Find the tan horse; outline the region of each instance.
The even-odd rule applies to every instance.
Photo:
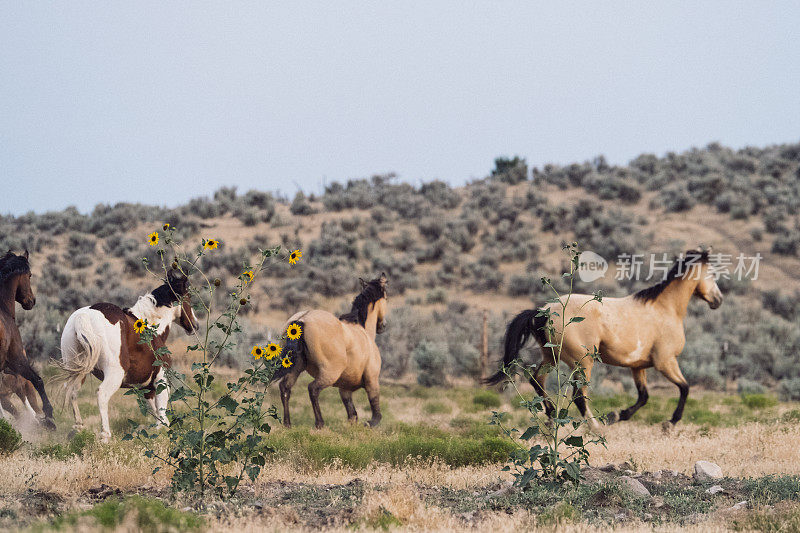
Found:
[[[638,399],[630,408],[608,414],[608,423],[629,419],[648,399],[645,370],[653,366],[680,389],[680,398],[670,421],[673,426],[681,419],[689,389],[688,384],[679,367],[677,359],[684,346],[685,339],[683,323],[690,299],[696,296],[708,302],[711,309],[719,308],[723,297],[716,283],[709,261],[708,251],[690,250],[672,266],[664,281],[652,287],[622,298],[602,298],[602,304],[589,295],[574,294],[570,297],[564,316],[567,322],[574,316],[584,317],[584,321],[569,323],[564,336],[561,359],[571,367],[582,366],[588,383],[594,361],[588,354],[597,350],[603,363],[630,368],[638,391]],[[526,310],[515,317],[507,327],[503,363],[507,366],[517,358],[520,350],[530,336],[534,336],[542,347],[547,343],[546,318],[538,315],[540,310]],[[546,398],[544,386],[548,371],[555,367],[555,356],[552,349],[543,349],[544,359],[537,368],[531,382],[538,394]],[[574,400],[582,415],[588,418],[592,428],[597,429],[599,425],[586,404],[588,386],[574,392]],[[553,315],[555,337],[550,342],[558,344],[562,337],[561,317]],[[507,379],[502,370],[485,381],[495,384]],[[552,313],[561,313],[561,304],[551,303],[544,307]],[[552,416],[554,407],[548,399],[544,405],[548,416]]]
[[[281,368],[274,379],[285,376],[279,385],[284,414],[283,422],[286,427],[291,427],[289,411],[289,400],[292,388],[301,373],[305,370],[314,377],[308,388],[315,419],[315,428],[322,428],[324,424],[319,404],[319,392],[330,385],[338,388],[350,422],[357,422],[357,414],[352,398],[353,392],[362,387],[366,390],[372,413],[370,426],[377,426],[381,419],[379,399],[379,377],[381,366],[380,352],[375,342],[376,333],[383,332],[387,310],[387,301],[385,287],[388,281],[384,273],[378,278],[366,283],[362,279],[362,292],[353,299],[351,312],[338,317],[324,310],[303,311],[292,316],[286,325],[299,324],[303,335],[297,340],[287,339],[285,350],[293,364],[287,369]]]

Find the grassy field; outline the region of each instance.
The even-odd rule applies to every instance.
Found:
[[[510,477],[500,469],[511,444],[486,423],[492,410],[507,410],[518,427],[526,422],[525,411],[509,401],[510,397],[464,383],[447,388],[426,388],[410,384],[387,384],[382,387],[384,422],[378,430],[349,424],[335,389],[322,392],[322,409],[328,425],[324,430],[312,430],[313,418],[306,392],[307,376],[296,385],[292,406],[294,429],[275,427],[268,441],[276,450],[259,480],[247,486],[233,501],[198,501],[170,495],[168,473],[150,474],[153,467],[137,443],[121,440],[127,418],[139,417],[133,398],[118,393],[111,402],[113,441],[105,446],[94,441],[100,423],[94,398],[97,382],[89,377],[79,400],[89,431],[70,437],[71,413],[57,412],[58,431],[49,435],[30,427],[22,427],[26,442],[18,451],[0,461],[0,529],[73,530],[112,528],[149,530],[383,530],[401,526],[424,530],[603,530],[611,525],[621,530],[675,529],[681,527],[699,531],[738,530],[797,531],[800,524],[800,453],[796,446],[800,432],[800,405],[779,402],[771,395],[744,396],[692,391],[684,420],[671,434],[664,434],[659,423],[668,418],[675,403],[674,390],[657,391],[632,421],[604,428],[608,446],[593,448],[586,483],[576,488],[569,486],[537,486],[523,493],[508,488]],[[695,460],[713,460],[723,468],[722,493],[707,494],[708,483],[695,483],[690,476]],[[598,413],[628,405],[634,398],[617,395],[594,398],[593,406]],[[636,476],[651,492],[652,498],[638,498],[624,488],[619,478],[624,473]],[[362,420],[369,417],[365,393],[359,391],[355,401]],[[270,390],[271,401],[279,406],[277,386]],[[746,509],[729,509],[740,501],[748,501]]]

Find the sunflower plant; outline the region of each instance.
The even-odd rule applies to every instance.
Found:
[[[155,328],[143,320],[137,320],[133,327],[140,336],[139,342],[153,347],[156,358],[154,366],[164,367],[167,381],[156,384],[155,394],[168,390],[166,430],[159,430],[160,421],[150,408],[145,388],[133,388],[125,394],[135,394],[141,414],[148,417],[146,424],[129,420],[130,430],[123,438],[144,443],[146,456],[157,462],[153,475],[162,468],[170,470],[173,490],[203,494],[211,490],[222,497],[234,495],[244,479],[256,480],[264,466],[270,450],[263,439],[271,431],[270,420],[278,418],[275,406],[264,407],[266,389],[278,368],[287,364],[280,344],[275,342],[249,347],[250,363],[241,377],[220,387],[216,385],[216,367],[222,355],[237,349],[235,334],[241,331],[238,319],[241,310],[250,303],[252,291],[260,273],[273,261],[287,259],[294,262],[299,258],[297,249],[289,254],[277,247],[260,250],[254,263],[244,265],[224,303],[215,305],[215,295],[222,285],[221,279],[210,279],[202,269],[202,257],[222,245],[216,238],[204,238],[194,250],[186,250],[174,237],[174,227],[164,223],[161,236],[156,231],[147,236],[147,244],[158,247],[159,266],[144,262],[148,271],[163,279],[171,268],[196,281],[188,290],[196,314],[204,319],[187,348],[187,359],[193,360],[189,376],[165,363],[172,358],[168,347],[154,347]]]
[[[521,406],[530,414],[530,426],[521,430],[509,425],[507,413],[494,411],[489,424],[496,425],[516,446],[510,456],[510,464],[503,467],[503,471],[511,471],[518,486],[525,488],[536,480],[551,482],[567,481],[578,485],[582,479],[581,466],[588,465],[589,452],[587,446],[594,444],[606,445],[604,437],[580,430],[588,425],[588,420],[572,413],[570,409],[575,400],[577,392],[589,384],[581,365],[577,365],[563,374],[559,370],[563,346],[563,335],[557,334],[556,322],[561,326],[557,329],[563,333],[570,324],[582,321],[584,317],[576,316],[566,320],[566,309],[572,295],[574,279],[579,265],[579,251],[577,243],[564,244],[563,248],[569,257],[569,271],[562,274],[563,280],[568,283],[566,291],[560,292],[549,278],[541,278],[544,287],[554,295],[548,302],[554,304],[553,309],[542,309],[538,312],[547,319],[543,330],[548,341],[543,348],[552,350],[555,366],[545,370],[555,370],[556,389],[550,397],[534,395],[531,399],[518,388],[512,378],[519,370],[525,378],[531,381],[536,379],[537,367],[526,365],[516,360],[503,370],[512,386]],[[590,301],[602,302],[602,293],[598,291],[592,298],[580,306],[579,311]],[[599,362],[599,352],[595,348],[584,355]],[[542,417],[548,403],[553,407],[553,418]]]

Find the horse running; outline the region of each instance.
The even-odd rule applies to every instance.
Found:
[[[677,359],[685,344],[683,321],[691,298],[696,296],[707,302],[712,310],[718,308],[723,299],[711,269],[708,251],[691,250],[675,262],[663,282],[622,298],[603,298],[602,303],[592,300],[593,296],[577,294],[571,296],[564,314],[566,322],[576,315],[584,317],[583,321],[569,324],[563,337],[561,359],[571,367],[582,366],[588,383],[594,361],[586,354],[596,348],[603,363],[630,368],[638,391],[638,398],[630,408],[608,414],[608,423],[629,419],[648,399],[645,370],[653,366],[680,389],[680,398],[670,421],[673,426],[681,419],[689,389],[688,384],[679,367]],[[543,360],[537,368],[531,383],[539,395],[546,398],[544,386],[548,371],[555,366],[555,355],[552,349],[547,350],[542,347],[547,343],[546,318],[538,315],[539,309],[523,311],[508,324],[504,344],[503,364],[507,366],[519,356],[519,352],[530,336],[534,337],[542,348]],[[582,415],[588,417],[591,428],[596,429],[600,426],[586,404],[588,390],[585,386],[574,392],[574,400]],[[554,320],[555,336],[550,342],[558,344],[562,335],[560,316]],[[497,384],[507,378],[501,370],[487,379],[486,383]],[[552,312],[562,312],[561,304],[551,303],[544,307]],[[552,416],[554,409],[552,402],[546,400],[545,407],[548,417]]]
[[[156,393],[157,383],[166,382],[164,367],[170,364],[169,356],[163,357],[164,366],[154,366],[155,354],[148,344],[139,344],[140,335],[133,328],[139,318],[156,327],[157,335],[151,343],[156,350],[165,345],[172,321],[177,321],[187,333],[193,333],[198,327],[188,292],[188,279],[180,272],[170,271],[164,284],[138,299],[135,305],[127,310],[110,303],[98,303],[75,311],[68,319],[61,338],[62,361],[55,361],[61,372],[52,380],[57,384],[63,384],[66,399],[70,401],[75,419],[75,428],[80,430],[83,426],[77,400],[78,392],[89,372],[102,381],[96,392],[102,427],[101,440],[106,443],[111,435],[108,412],[108,403],[112,395],[121,387],[127,388],[141,386],[149,390],[145,395],[160,425],[166,423],[166,408],[169,395],[168,388]]]
[[[43,380],[33,368],[28,360],[16,322],[15,302],[19,302],[26,311],[34,307],[36,300],[31,284],[31,275],[28,250],[19,256],[9,251],[0,259],[0,382],[4,381],[2,372],[20,376],[31,382],[42,401],[45,418],[41,422],[47,429],[56,430],[52,407],[46,394]],[[0,416],[5,417],[5,413],[0,405]]]
[[[273,379],[285,376],[279,385],[283,409],[283,424],[290,428],[289,401],[291,389],[304,369],[315,378],[308,386],[309,394],[315,418],[315,428],[322,428],[324,424],[319,404],[319,392],[330,385],[338,388],[350,422],[356,422],[358,417],[352,398],[353,392],[363,387],[366,391],[370,404],[372,415],[369,425],[374,427],[380,423],[381,417],[379,397],[379,377],[381,366],[381,356],[375,341],[376,334],[384,330],[387,311],[387,299],[385,289],[387,282],[385,274],[368,282],[361,280],[362,292],[353,299],[351,311],[339,317],[322,310],[303,311],[292,316],[286,324],[298,324],[303,332],[299,339],[288,339],[285,348],[287,355],[291,353],[292,366],[287,369],[281,367]]]

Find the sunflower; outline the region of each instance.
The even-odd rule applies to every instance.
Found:
[[[302,252],[299,250],[295,250],[290,253],[289,258],[289,263],[291,264],[295,264],[302,256]]]
[[[251,354],[256,360],[257,360],[261,358],[264,354],[264,349],[260,346],[256,345],[252,347]]]
[[[282,359],[281,363],[284,368],[288,368],[292,366],[293,363],[292,363],[291,359],[287,356]]]
[[[270,343],[266,348],[266,352],[265,359],[270,360],[281,354],[282,349],[281,346],[275,343]]]
[[[254,274],[252,270],[248,270],[244,272],[243,272],[241,276],[245,284],[246,284],[252,281],[254,277]]]
[[[148,244],[152,246],[154,246],[158,244],[159,240],[159,236],[157,232],[154,232],[148,235]]]
[[[212,250],[217,248],[219,244],[219,241],[212,239],[211,239],[204,241],[203,248],[207,250]]]
[[[300,325],[296,323],[291,323],[287,328],[286,333],[288,338],[292,340],[296,340],[300,338],[302,334],[302,329]]]
[[[140,334],[145,330],[147,326],[147,322],[142,319],[138,319],[134,322],[133,327],[134,331],[138,334]]]
[[[163,231],[168,231],[171,229],[171,225],[168,223],[164,223],[162,227]]]

